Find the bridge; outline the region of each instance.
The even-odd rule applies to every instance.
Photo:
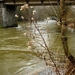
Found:
[[[49,4],[55,5],[59,5],[57,4],[61,1],[59,0],[0,0],[0,2],[5,4],[6,5],[22,5],[26,3],[30,5],[51,5]],[[65,4],[68,5],[74,5],[75,4],[75,0],[65,0]]]
[[[3,21],[3,27],[10,27],[17,26],[17,25],[14,15],[15,15],[16,7],[20,5],[26,4],[26,3],[30,5],[37,5],[35,6],[44,5],[60,5],[60,1],[62,0],[0,0],[0,3],[2,7],[2,11]],[[75,0],[65,0],[65,5],[75,5]]]

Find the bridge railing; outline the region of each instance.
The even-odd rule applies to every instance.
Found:
[[[53,4],[51,5],[57,5],[58,3],[58,1],[56,0],[50,0],[50,2],[49,4],[49,0],[4,0],[4,4],[9,5],[19,5],[20,4],[21,5],[27,3],[30,5],[44,5],[42,4],[47,5]]]
[[[2,2],[6,5],[22,5],[26,3],[28,3],[30,5],[58,5],[58,3],[59,5],[58,0],[0,0],[0,4]],[[75,5],[75,0],[65,0],[65,4],[68,5]]]

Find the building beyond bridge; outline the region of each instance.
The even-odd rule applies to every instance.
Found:
[[[43,5],[41,6],[46,5],[60,5],[60,1],[62,0],[0,0],[0,4],[2,7],[2,11],[3,23],[3,27],[10,27],[17,26],[16,20],[15,19],[15,15],[14,17],[16,9],[16,8],[18,5],[22,5],[26,3],[30,5],[38,5],[36,6]],[[75,4],[75,0],[65,0],[65,5],[74,5]]]

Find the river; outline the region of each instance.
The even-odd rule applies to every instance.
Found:
[[[19,23],[18,27],[12,28],[1,28],[0,31],[0,75],[27,75],[27,74],[37,70],[39,69],[43,69],[45,67],[45,63],[43,59],[39,58],[36,53],[38,52],[36,51],[42,52],[40,53],[47,51],[41,46],[35,41],[37,41],[43,45],[44,46],[43,40],[42,40],[40,35],[39,33],[33,24],[31,25],[28,23]],[[55,62],[59,61],[61,64],[62,62],[61,67],[63,67],[63,63],[65,63],[65,58],[63,49],[61,39],[61,31],[60,26],[58,26],[56,25],[56,21],[52,20],[51,19],[48,23],[45,21],[41,21],[37,23],[37,27],[40,29],[41,33],[44,38],[46,42],[46,43],[51,51],[52,53],[53,51],[52,57],[54,58]],[[74,50],[75,46],[74,48],[75,35],[74,35],[75,33],[73,29],[69,28],[67,30],[67,34],[69,41],[68,40],[69,46],[69,50],[74,53],[72,53],[74,56],[75,51]],[[31,48],[30,50],[27,45],[28,41],[32,42],[33,46],[32,50]],[[32,39],[32,35],[34,36]],[[73,50],[70,50],[71,49]]]

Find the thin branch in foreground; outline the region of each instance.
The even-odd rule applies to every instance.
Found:
[[[56,68],[56,71],[57,75],[61,75],[53,59],[51,55],[51,53],[43,37],[39,29],[36,25],[36,23],[34,23],[35,28],[36,28],[40,35],[45,45],[46,49],[48,52],[49,56],[53,63],[55,68]]]

